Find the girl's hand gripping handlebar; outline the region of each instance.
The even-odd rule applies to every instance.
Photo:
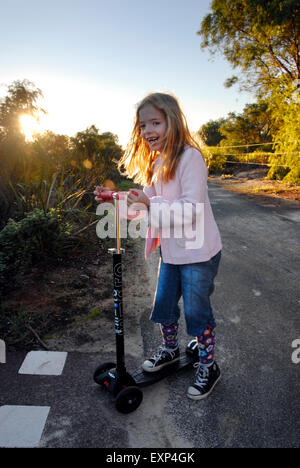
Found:
[[[98,203],[101,203],[107,201],[113,201],[113,194],[117,194],[117,198],[120,199],[125,199],[126,195],[130,194],[128,192],[114,191],[106,189],[106,188],[101,186],[97,186],[94,191],[95,199]],[[135,197],[139,197],[137,191],[131,190],[130,193],[132,193]]]

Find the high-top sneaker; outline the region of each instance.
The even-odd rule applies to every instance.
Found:
[[[180,359],[180,352],[178,347],[174,349],[161,346],[158,350],[157,354],[156,354],[151,358],[145,361],[142,365],[142,369],[147,372],[155,372],[161,370],[162,368],[175,362]]]
[[[193,367],[197,367],[196,376],[194,384],[188,388],[187,395],[190,398],[194,400],[200,400],[208,397],[219,380],[221,375],[220,369],[215,361],[211,366],[200,365],[202,363],[195,363]]]

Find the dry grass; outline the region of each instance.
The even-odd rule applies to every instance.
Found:
[[[300,186],[289,185],[280,181],[272,180],[266,180],[264,172],[257,170],[251,170],[253,171],[242,172],[232,175],[223,175],[220,177],[210,177],[209,179],[221,184],[225,189],[239,193],[254,195],[263,195],[268,197],[279,198],[294,201],[300,201]]]

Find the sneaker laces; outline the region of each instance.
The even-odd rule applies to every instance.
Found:
[[[196,379],[195,384],[202,388],[204,387],[208,380],[209,371],[209,367],[205,366],[203,366],[200,362],[196,362],[193,366],[195,368],[197,368],[196,375]]]
[[[159,347],[158,352],[153,358],[154,362],[153,366],[154,364],[154,367],[161,358],[164,352],[168,353],[171,357],[172,360],[175,356],[175,352],[177,349],[177,348],[173,350],[173,349],[168,348],[164,347]]]

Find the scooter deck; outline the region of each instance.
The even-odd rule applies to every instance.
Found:
[[[172,374],[182,369],[187,368],[192,366],[196,361],[192,354],[184,353],[180,353],[180,359],[172,364],[166,366],[159,371],[153,372],[145,372],[141,367],[131,374],[136,383],[137,387],[144,387],[152,384],[159,381]]]

